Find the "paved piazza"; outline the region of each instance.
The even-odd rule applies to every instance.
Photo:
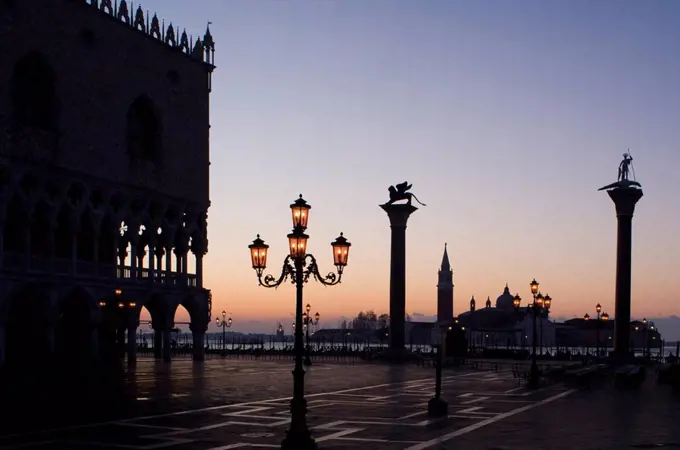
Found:
[[[308,420],[320,449],[377,449],[406,450],[463,448],[469,450],[570,449],[677,448],[678,433],[672,425],[680,413],[678,398],[663,402],[670,392],[649,384],[641,391],[620,393],[610,388],[581,391],[555,386],[531,392],[518,385],[511,372],[475,372],[465,369],[444,371],[443,396],[449,403],[449,417],[444,419],[429,419],[426,413],[428,399],[432,397],[434,370],[409,366],[398,367],[379,364],[344,364],[318,363],[307,371]],[[220,450],[278,448],[289,422],[288,402],[292,384],[291,363],[238,360],[212,360],[196,367],[189,361],[175,361],[169,366],[152,362],[139,362],[129,395],[134,396],[135,407],[113,420],[33,433],[0,436],[0,448],[55,449]]]

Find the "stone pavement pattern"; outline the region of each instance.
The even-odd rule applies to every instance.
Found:
[[[426,414],[426,404],[433,391],[433,370],[372,364],[317,364],[308,371],[309,424],[321,449],[381,449],[408,450],[461,448],[493,450],[528,449],[622,449],[651,440],[673,442],[675,429],[667,427],[680,410],[672,408],[660,388],[651,386],[640,392],[614,393],[611,389],[579,392],[556,386],[531,393],[518,385],[509,372],[444,371],[443,397],[449,402],[449,418],[431,421]],[[289,363],[242,361],[212,361],[203,367],[173,362],[170,370],[164,365],[140,364],[136,373],[133,393],[139,406],[134,418],[121,418],[107,423],[35,434],[0,437],[0,448],[53,449],[126,449],[212,450],[278,448],[289,422],[288,401],[292,384]],[[642,400],[646,410],[633,409]]]

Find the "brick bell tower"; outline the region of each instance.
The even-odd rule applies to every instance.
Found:
[[[450,322],[453,318],[453,299],[454,295],[453,272],[451,267],[447,250],[447,243],[445,246],[442,261],[438,274],[437,295],[437,322]]]

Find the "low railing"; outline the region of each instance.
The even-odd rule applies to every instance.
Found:
[[[102,280],[116,280],[125,282],[154,283],[180,287],[197,287],[197,279],[195,274],[186,274],[155,269],[152,271],[147,268],[135,268],[134,273],[131,266],[122,267],[114,264],[98,263],[57,258],[52,259],[39,257],[28,257],[24,255],[4,253],[0,271],[7,272],[17,272],[35,274],[47,274],[53,276],[59,276],[83,278]]]

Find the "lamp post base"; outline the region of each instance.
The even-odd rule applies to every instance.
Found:
[[[281,444],[281,450],[317,450],[318,446],[312,436],[310,430],[306,427],[298,429],[291,427],[288,431],[286,436]]]
[[[531,389],[537,389],[539,386],[540,373],[537,364],[532,364],[530,370],[528,383],[528,387]]]
[[[448,414],[448,403],[440,398],[434,397],[428,401],[428,415],[432,417],[446,417]]]
[[[312,436],[306,421],[307,403],[304,398],[300,397],[291,399],[291,422],[290,427],[287,431],[286,436],[281,445],[281,450],[317,450],[317,445]],[[303,377],[304,372],[296,374]]]

